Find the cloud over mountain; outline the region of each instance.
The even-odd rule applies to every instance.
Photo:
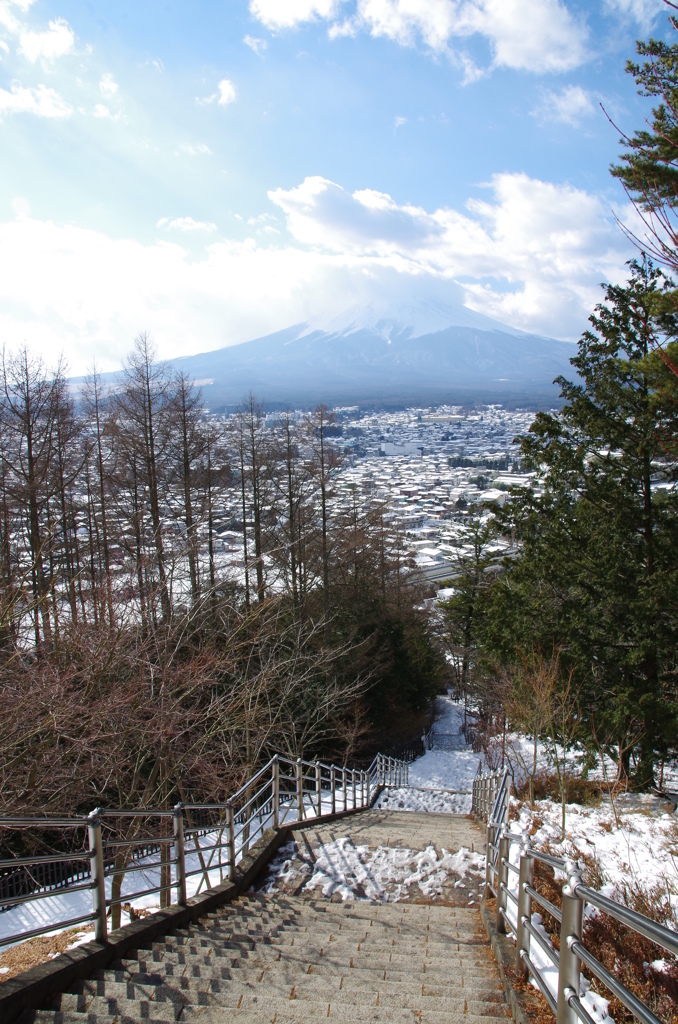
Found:
[[[99,231],[34,219],[21,210],[16,219],[0,225],[0,328],[9,344],[25,339],[51,357],[62,348],[71,350],[73,370],[82,370],[93,354],[111,368],[139,330],[146,327],[156,337],[163,355],[176,355],[197,347],[209,349],[263,335],[321,313],[332,314],[355,304],[400,302],[404,296],[450,301],[450,297],[505,323],[546,336],[572,338],[581,333],[591,308],[600,298],[599,281],[624,276],[625,241],[598,198],[571,187],[508,174],[494,176],[485,199],[469,199],[464,210],[444,207],[429,212],[369,188],[350,192],[321,177],[306,178],[297,188],[272,190],[271,198],[286,221],[288,240],[270,232],[238,242],[220,239],[213,223],[188,217],[160,218],[159,229],[172,231],[174,239],[145,243],[129,239],[115,239]]]

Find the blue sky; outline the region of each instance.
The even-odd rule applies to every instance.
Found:
[[[623,279],[630,251],[612,217],[633,218],[623,192],[607,171],[618,152],[618,135],[600,109],[601,101],[615,122],[632,133],[649,110],[623,68],[637,38],[671,33],[662,0],[204,0],[107,0],[0,0],[0,328],[9,348],[26,342],[49,361],[62,350],[73,372],[83,372],[95,357],[103,369],[116,367],[138,331],[149,330],[163,356],[218,348],[358,303],[430,296],[462,302],[514,327],[559,338],[577,338],[600,294],[600,281]]]

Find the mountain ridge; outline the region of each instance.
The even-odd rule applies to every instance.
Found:
[[[412,404],[490,400],[540,404],[556,402],[559,392],[553,381],[560,373],[571,374],[569,358],[576,353],[574,344],[540,337],[499,323],[467,308],[429,301],[412,304],[355,306],[341,313],[315,317],[248,342],[172,360],[173,364],[203,383],[205,400],[214,411],[234,405],[250,390],[268,405],[302,404]]]
[[[558,404],[559,389],[552,383],[557,376],[574,374],[569,362],[576,350],[574,344],[533,335],[500,323],[468,307],[429,299],[416,302],[375,302],[318,315],[250,341],[167,360],[169,365],[188,374],[202,387],[205,405],[216,413],[234,408],[251,390],[268,408],[351,405],[397,407],[451,403],[497,402],[534,408]],[[112,372],[101,376],[114,389],[118,374]]]

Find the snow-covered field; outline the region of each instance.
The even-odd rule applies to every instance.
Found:
[[[562,836],[560,805],[548,800],[536,801],[534,808],[512,799],[512,810],[518,819],[510,822],[511,833],[529,836],[534,847],[577,862],[584,875],[594,873],[593,886],[609,897],[620,901],[625,887],[649,893],[661,892],[662,898],[670,902],[678,922],[678,819],[677,815],[654,810],[618,810],[617,820],[609,803],[591,807],[569,804],[566,808],[566,837]],[[580,994],[584,1005],[594,1020],[614,1024],[607,1012],[608,1000],[590,991],[590,983],[582,977]],[[542,973],[553,995],[557,996],[558,972],[537,944],[533,943],[529,955]],[[513,843],[510,850],[510,862],[518,866],[520,854],[520,843]],[[541,915],[533,911],[532,924],[546,937]],[[509,871],[508,887],[517,897],[518,876]],[[512,900],[507,900],[507,910],[510,920],[516,925],[516,910]],[[588,904],[584,915],[591,916],[598,912]],[[652,965],[661,971],[663,961]],[[556,880],[564,880],[556,871]]]

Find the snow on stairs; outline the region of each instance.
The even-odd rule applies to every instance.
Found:
[[[354,1024],[369,1021],[445,1024],[499,1024],[509,1016],[499,975],[476,906],[447,906],[437,902],[371,902],[359,900],[339,903],[307,894],[278,890],[267,895],[251,892],[186,929],[178,931],[73,987],[72,991],[56,997],[50,1009],[24,1012],[19,1024],[138,1024],[143,1021],[224,1024],[232,1020],[244,1024],[306,1024],[327,1019]],[[415,827],[430,836],[438,822],[442,834],[449,837],[451,828],[467,828],[466,820],[448,815],[410,815],[369,812],[352,819],[350,831],[382,842],[386,829],[394,837],[413,839]],[[315,844],[330,837],[315,835]]]

